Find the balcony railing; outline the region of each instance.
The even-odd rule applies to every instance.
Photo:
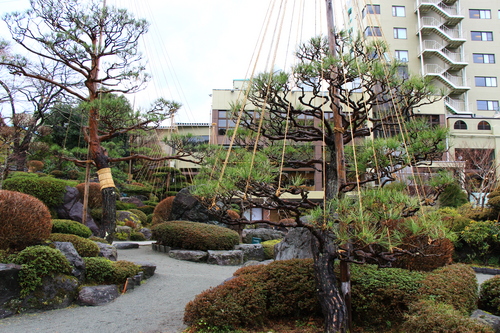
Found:
[[[450,63],[464,63],[467,61],[464,61],[462,54],[459,52],[453,52],[449,50],[444,46],[438,42],[433,40],[424,40],[423,42],[423,46],[424,50],[422,51],[432,51],[440,53],[441,57],[445,59]]]

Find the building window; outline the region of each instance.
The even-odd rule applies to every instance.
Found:
[[[488,77],[476,76],[475,79],[475,85],[478,87],[496,87],[497,85],[497,78],[495,77]]]
[[[498,111],[499,109],[499,101],[497,100],[477,100],[477,110],[486,111]]]
[[[474,41],[493,41],[493,32],[481,31],[471,31],[471,39]]]
[[[495,55],[493,54],[484,54],[474,53],[473,56],[473,62],[476,63],[488,63],[492,64],[495,63]]]
[[[380,27],[376,26],[370,26],[366,28],[364,33],[366,37],[367,36],[382,36],[381,30]]]
[[[402,62],[408,62],[409,56],[409,54],[407,50],[397,50],[396,49],[395,54],[396,59],[397,59]]]
[[[469,9],[469,17],[472,19],[491,19],[491,10],[481,9]]]
[[[478,124],[478,130],[491,130],[491,127],[489,123],[485,121],[480,121]]]
[[[230,129],[235,128],[235,122],[230,117],[230,111],[220,110],[218,113],[218,135],[226,135],[227,130]]]
[[[380,5],[373,5],[369,4],[367,5],[366,5],[362,12],[362,16],[363,18],[368,14],[380,14]]]
[[[405,11],[405,7],[403,6],[392,6],[392,15],[395,17],[404,17],[406,16]]]
[[[407,37],[407,29],[405,28],[394,28],[394,38],[397,39],[406,39]]]
[[[459,120],[454,123],[454,129],[463,130],[467,130],[467,125],[464,121],[460,120]]]

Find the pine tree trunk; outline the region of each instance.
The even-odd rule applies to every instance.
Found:
[[[312,249],[314,260],[315,275],[319,302],[323,312],[325,325],[324,330],[325,333],[344,333],[348,331],[347,310],[345,302],[340,291],[339,284],[334,272],[334,264],[336,257],[336,253],[335,248],[327,231],[316,230],[315,234],[315,238],[312,243]]]

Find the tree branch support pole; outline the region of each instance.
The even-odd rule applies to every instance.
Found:
[[[332,100],[333,121],[335,130],[334,134],[335,150],[335,157],[337,180],[336,190],[334,191],[335,195],[339,195],[343,185],[346,183],[346,174],[344,153],[343,128],[343,119],[340,113],[340,108],[338,100],[335,98],[336,94],[336,89],[333,85],[329,87]],[[352,333],[351,293],[350,268],[348,262],[340,261],[340,272],[341,292],[346,305],[348,329]],[[336,45],[336,39],[334,21],[334,14],[332,4],[332,0],[326,0],[326,8],[328,35],[329,50],[332,57],[337,56]],[[337,72],[336,68],[332,68],[332,80],[337,76]]]

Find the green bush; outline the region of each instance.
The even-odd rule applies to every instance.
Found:
[[[85,238],[70,234],[52,233],[48,239],[54,242],[71,242],[80,256],[83,257],[97,257],[100,252],[99,246],[93,241]]]
[[[403,314],[408,308],[410,303],[419,297],[419,288],[422,286],[420,282],[424,277],[424,273],[410,271],[398,268],[379,268],[374,265],[351,265],[352,312],[354,322],[361,326],[385,326],[388,322],[395,323],[399,323],[403,321]]]
[[[206,251],[207,250],[232,250],[235,245],[239,244],[239,237],[238,233],[230,229],[218,226],[194,222],[178,221],[170,221],[153,226],[151,230],[153,235],[152,237],[160,244],[175,248]]]
[[[116,285],[124,284],[128,277],[132,277],[138,274],[140,270],[140,266],[128,261],[113,261],[100,257],[88,257],[84,259],[86,266],[86,283],[95,284],[118,284]]]
[[[458,311],[465,315],[468,315],[477,308],[478,296],[478,286],[475,272],[471,267],[463,264],[455,264],[436,269],[432,272],[428,273],[424,280],[422,280],[422,286],[419,290],[420,297],[433,299],[439,302],[452,305]]]
[[[466,317],[451,305],[430,300],[421,300],[410,305],[409,313],[405,315],[406,320],[403,326],[404,332],[421,333],[433,332],[454,333],[494,333],[493,329],[470,318]]]
[[[143,233],[139,232],[134,232],[134,231],[130,233],[129,239],[132,241],[145,241],[146,239],[145,235]]]
[[[491,221],[471,221],[464,229],[461,233],[461,238],[465,243],[469,245],[474,253],[475,258],[479,259],[486,265],[492,253],[496,253],[500,248],[500,223],[497,221]]]
[[[267,318],[280,317],[307,316],[319,313],[319,305],[317,299],[312,260],[308,259],[291,259],[293,260],[276,261],[267,265],[260,265],[245,267],[240,269],[234,273],[234,278],[199,295],[186,306],[184,319],[185,323],[201,329],[205,326],[231,328],[247,326],[258,326]]]
[[[93,284],[109,284],[113,277],[113,261],[102,257],[83,257],[86,269],[85,275],[86,283]]]
[[[47,239],[51,233],[52,225],[50,212],[46,206],[38,199],[30,195],[14,191],[0,190],[0,249],[9,250],[7,249],[17,250],[21,250],[29,246],[38,244]]]
[[[52,222],[53,223],[52,228],[52,233],[71,234],[86,238],[90,237],[92,235],[92,231],[86,226],[79,222],[71,220],[57,219],[53,219]]]
[[[118,200],[117,199],[116,206],[116,210],[119,211],[123,210],[124,211],[132,209],[136,209],[137,207],[136,205],[132,203],[128,203]]]
[[[266,259],[274,259],[274,246],[282,241],[280,240],[282,239],[273,239],[275,240],[271,240],[265,241],[261,243],[263,247],[264,253]]]
[[[70,186],[71,182],[66,181],[50,177],[15,176],[15,177],[6,179],[3,184],[3,189],[25,193],[35,197],[41,201],[50,208],[60,206],[63,202],[63,198],[66,191],[66,186]]]
[[[144,206],[135,208],[143,212],[147,215],[153,214],[155,207],[155,205],[148,205]]]
[[[147,214],[142,211],[138,209],[130,209],[127,211],[134,213],[139,219],[142,225],[143,224],[147,223]]]
[[[98,242],[106,244],[110,244],[109,243],[106,239],[95,236],[91,236],[87,239],[94,241],[94,242]]]
[[[479,308],[483,310],[487,311],[495,315],[500,315],[500,275],[497,275],[490,279],[489,279],[481,284],[480,296],[479,303]]]
[[[447,186],[439,197],[439,205],[442,207],[458,207],[468,202],[467,194],[462,189],[459,183],[455,182]]]
[[[63,254],[59,250],[53,249],[47,246],[33,246],[25,248],[14,257],[14,263],[23,265],[23,269],[19,272],[19,283],[22,289],[21,292],[21,297],[25,297],[42,284],[42,278],[48,276],[53,276],[57,273],[67,274],[71,274],[71,267],[69,262]]]

